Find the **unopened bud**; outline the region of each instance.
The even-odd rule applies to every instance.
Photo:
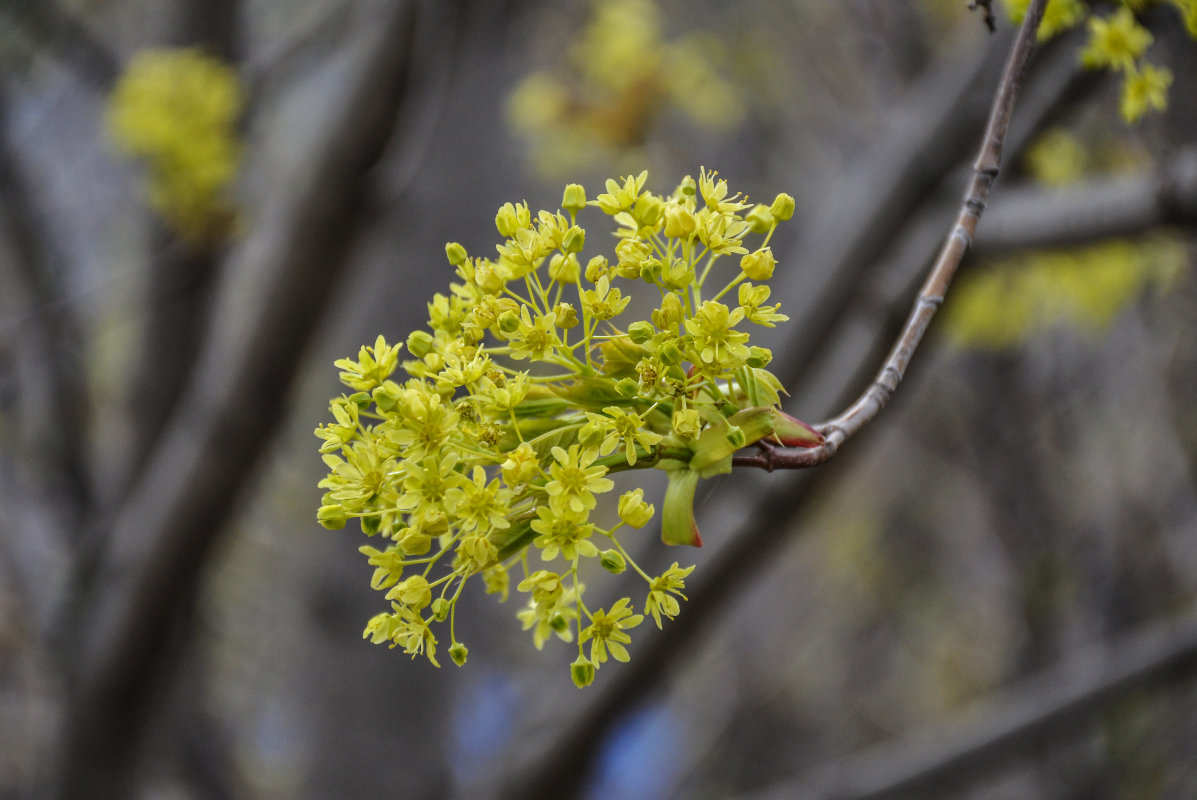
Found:
[[[562,209],[568,212],[577,213],[586,207],[587,201],[584,187],[578,184],[568,184],[564,190],[562,204]]]
[[[640,320],[632,323],[628,328],[628,333],[631,340],[637,344],[642,344],[652,338],[655,332],[654,326],[650,323],[644,320]]]
[[[786,193],[779,193],[770,208],[771,214],[779,221],[784,221],[788,220],[792,217],[795,210],[795,201],[793,197]]]
[[[575,307],[571,303],[565,302],[561,302],[556,305],[553,310],[555,317],[555,324],[559,327],[566,330],[571,329],[577,326],[579,322]]]
[[[636,528],[641,528],[650,521],[655,511],[655,506],[645,503],[643,489],[638,488],[622,494],[618,503],[618,513],[621,520],[630,526]]]
[[[563,237],[561,246],[563,250],[571,253],[575,253],[579,252],[583,249],[585,241],[585,231],[577,225],[572,225],[566,232]]]
[[[740,267],[744,274],[751,279],[759,281],[767,280],[772,276],[777,263],[769,247],[765,247],[741,257]]]
[[[449,263],[454,266],[458,266],[465,262],[468,256],[466,250],[461,244],[454,242],[450,242],[445,245],[445,250]]]
[[[603,568],[613,574],[622,574],[626,569],[626,560],[620,552],[614,549],[609,549],[601,552],[600,563]]]
[[[406,341],[408,351],[418,358],[422,358],[432,350],[434,343],[434,338],[429,332],[422,330],[416,330],[411,333]]]
[[[595,668],[592,662],[580,655],[575,661],[571,663],[570,671],[572,680],[578,688],[583,688],[590,685],[593,681],[595,676]]]
[[[452,607],[450,601],[444,598],[438,598],[432,602],[431,607],[432,616],[436,621],[441,622],[445,621],[449,616]]]
[[[766,233],[773,228],[776,222],[769,208],[763,205],[758,204],[751,209],[745,218],[749,223],[751,232],[761,234]]]

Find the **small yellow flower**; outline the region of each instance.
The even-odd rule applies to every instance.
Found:
[[[1128,123],[1134,123],[1150,110],[1160,111],[1166,108],[1168,90],[1173,80],[1172,71],[1165,67],[1156,67],[1150,64],[1143,64],[1142,69],[1129,71],[1124,81],[1120,104],[1120,110],[1123,117]]]
[[[1139,24],[1129,8],[1121,7],[1115,14],[1107,18],[1091,17],[1089,21],[1090,41],[1080,56],[1085,67],[1094,68],[1107,67],[1132,73],[1136,61],[1142,56],[1153,40],[1152,34]]]

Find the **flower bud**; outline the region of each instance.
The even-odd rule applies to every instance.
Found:
[[[655,332],[654,326],[650,323],[646,321],[641,320],[632,323],[628,328],[628,333],[631,340],[637,344],[642,344],[652,338]]]
[[[601,277],[609,275],[609,264],[606,258],[601,255],[592,257],[588,262],[584,274],[587,280],[595,284]]]
[[[647,258],[640,266],[639,271],[639,278],[647,283],[653,284],[658,282],[662,272],[662,265],[661,260],[655,257]]]
[[[692,176],[687,175],[682,181],[678,188],[677,193],[683,196],[692,198],[696,196],[697,189],[697,185]]]
[[[764,247],[752,253],[742,256],[740,264],[741,269],[750,279],[760,281],[769,279],[772,275],[776,266],[776,261],[769,247]]]
[[[331,530],[341,529],[345,527],[347,520],[347,515],[343,507],[340,504],[322,505],[317,514],[317,519],[320,525]]]
[[[776,225],[776,221],[768,207],[758,204],[751,209],[745,218],[749,223],[751,232],[761,234],[766,233]]]
[[[701,426],[701,419],[696,409],[679,409],[674,412],[672,420],[672,426],[675,433],[684,438],[694,438],[699,434]]]
[[[433,601],[431,605],[431,610],[433,618],[438,622],[442,622],[448,619],[452,607],[451,602],[442,597]]]
[[[595,667],[592,662],[580,655],[572,664],[570,668],[572,680],[578,688],[584,688],[593,682],[595,675]]]
[[[636,528],[641,528],[650,521],[655,511],[655,507],[651,504],[644,503],[644,489],[639,488],[626,492],[621,496],[618,505],[618,513],[621,520],[630,526]]]
[[[795,210],[795,201],[793,197],[786,193],[779,193],[770,208],[770,213],[779,221],[784,221],[788,220],[792,217]]]
[[[587,201],[584,187],[578,184],[570,184],[566,186],[564,190],[562,202],[562,209],[568,212],[577,213],[586,207]]]
[[[666,211],[665,216],[664,236],[672,238],[687,239],[694,235],[697,227],[697,221],[693,213],[682,205],[670,205]]]
[[[668,366],[674,366],[680,364],[684,358],[684,354],[674,341],[669,341],[662,346],[657,354],[662,363]]]
[[[585,241],[585,231],[577,225],[573,225],[567,230],[562,239],[561,248],[570,253],[575,253],[579,252],[583,249]]]
[[[459,667],[465,665],[468,655],[468,648],[463,644],[459,642],[454,642],[449,649],[449,654],[452,661]]]
[[[581,268],[576,256],[571,252],[568,256],[564,256],[559,253],[553,255],[549,262],[548,273],[550,278],[561,283],[573,284],[577,283],[581,272]]]
[[[662,330],[677,329],[685,317],[685,314],[680,297],[671,291],[662,298],[658,311],[652,312],[652,320],[657,327]]]
[[[465,249],[461,244],[454,242],[450,242],[445,245],[446,255],[450,264],[454,266],[458,266],[464,263],[467,258],[467,253]]]
[[[574,328],[579,324],[577,313],[575,308],[571,303],[565,302],[561,302],[556,305],[553,310],[555,317],[555,324],[562,329],[567,330]]]
[[[432,350],[435,341],[433,336],[425,330],[417,330],[412,332],[406,340],[406,344],[409,352],[417,358],[422,358]]]
[[[506,334],[511,334],[516,332],[519,328],[521,320],[519,316],[514,310],[508,309],[500,314],[498,321],[498,326],[501,331]]]
[[[390,600],[397,600],[404,605],[408,606],[415,610],[419,610],[429,605],[431,601],[431,588],[428,582],[423,576],[414,575],[398,583],[387,593],[386,598]]]
[[[613,549],[603,550],[600,556],[600,563],[603,568],[613,574],[622,574],[626,569],[626,561],[622,554],[617,550]]]
[[[749,355],[746,363],[751,367],[757,368],[761,368],[770,363],[773,357],[772,352],[767,348],[756,346],[749,346]]]

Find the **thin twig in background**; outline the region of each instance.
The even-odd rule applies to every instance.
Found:
[[[1037,0],[1030,5],[1009,57],[974,168],[974,174],[955,222],[925,282],[905,327],[875,379],[853,405],[839,415],[816,426],[827,437],[823,445],[807,449],[781,449],[762,441],[759,454],[735,456],[733,466],[763,468],[767,471],[814,466],[833,458],[841,445],[880,413],[900,383],[912,357],[939,307],[960,263],[971,244],[993,182],[1000,169],[1002,148],[1025,71],[1035,44],[1035,36],[1046,0]]]
[[[741,800],[887,800],[900,797],[915,797],[952,781],[972,779],[1001,765],[1006,759],[1040,743],[1044,735],[1060,729],[1072,729],[1129,691],[1142,689],[1190,673],[1197,662],[1197,618],[1191,617],[1149,625],[1110,642],[1097,644],[1001,693],[968,721],[937,730],[933,736],[913,736],[828,766],[816,776],[779,783]]]

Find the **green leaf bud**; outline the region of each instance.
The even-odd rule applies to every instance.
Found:
[[[580,265],[575,254],[571,252],[568,256],[564,256],[559,253],[553,255],[549,262],[548,273],[550,278],[561,283],[576,284],[581,273]]]
[[[786,193],[779,193],[770,208],[770,213],[779,221],[784,221],[788,220],[792,217],[795,210],[795,201],[793,197]]]
[[[442,597],[434,600],[431,605],[431,609],[432,615],[437,622],[442,622],[448,619],[452,606],[450,601]]]
[[[601,552],[600,557],[600,563],[603,568],[613,574],[622,574],[626,569],[626,561],[622,554],[617,550],[613,549],[608,549]]]
[[[759,234],[766,233],[776,225],[776,221],[769,208],[760,204],[756,204],[745,217],[749,223],[751,232]]]
[[[556,305],[553,310],[555,317],[555,324],[566,331],[579,325],[579,321],[576,309],[571,303],[565,302],[561,302]]]
[[[574,224],[567,230],[562,239],[561,248],[567,252],[572,253],[580,252],[583,248],[585,243],[585,230]]]
[[[435,341],[434,337],[428,332],[424,330],[417,330],[412,332],[406,340],[406,344],[409,351],[413,355],[418,358],[422,358],[428,354],[432,349]]]
[[[755,368],[761,368],[770,363],[773,357],[772,352],[767,348],[756,346],[750,346],[747,362],[748,365]]]
[[[652,324],[647,321],[642,320],[631,323],[628,328],[628,334],[632,341],[637,344],[642,344],[652,338],[656,330]]]
[[[588,262],[584,274],[587,280],[593,283],[597,283],[599,278],[610,275],[610,266],[605,256],[598,255],[593,257]]]
[[[468,648],[463,644],[459,642],[454,642],[449,649],[449,654],[452,661],[459,667],[465,665],[468,655]]]
[[[769,247],[765,247],[741,257],[740,267],[744,274],[751,279],[759,281],[767,280],[772,276],[777,263]]]
[[[655,506],[644,502],[644,493],[642,487],[623,493],[618,502],[618,513],[621,520],[630,526],[636,528],[641,528],[650,521],[655,511]]]
[[[454,266],[458,266],[464,263],[468,256],[466,250],[461,244],[454,242],[450,242],[445,245],[446,255],[450,264]]]
[[[345,527],[347,520],[347,515],[343,506],[336,504],[330,505],[322,505],[318,511],[317,516],[318,523],[327,529],[334,530],[341,529]]]
[[[577,213],[586,207],[587,201],[584,186],[570,183],[566,186],[564,190],[562,202],[562,209],[568,212]]]
[[[595,675],[595,667],[593,663],[583,656],[579,655],[577,659],[571,663],[570,671],[572,680],[578,688],[584,688],[593,682]]]

